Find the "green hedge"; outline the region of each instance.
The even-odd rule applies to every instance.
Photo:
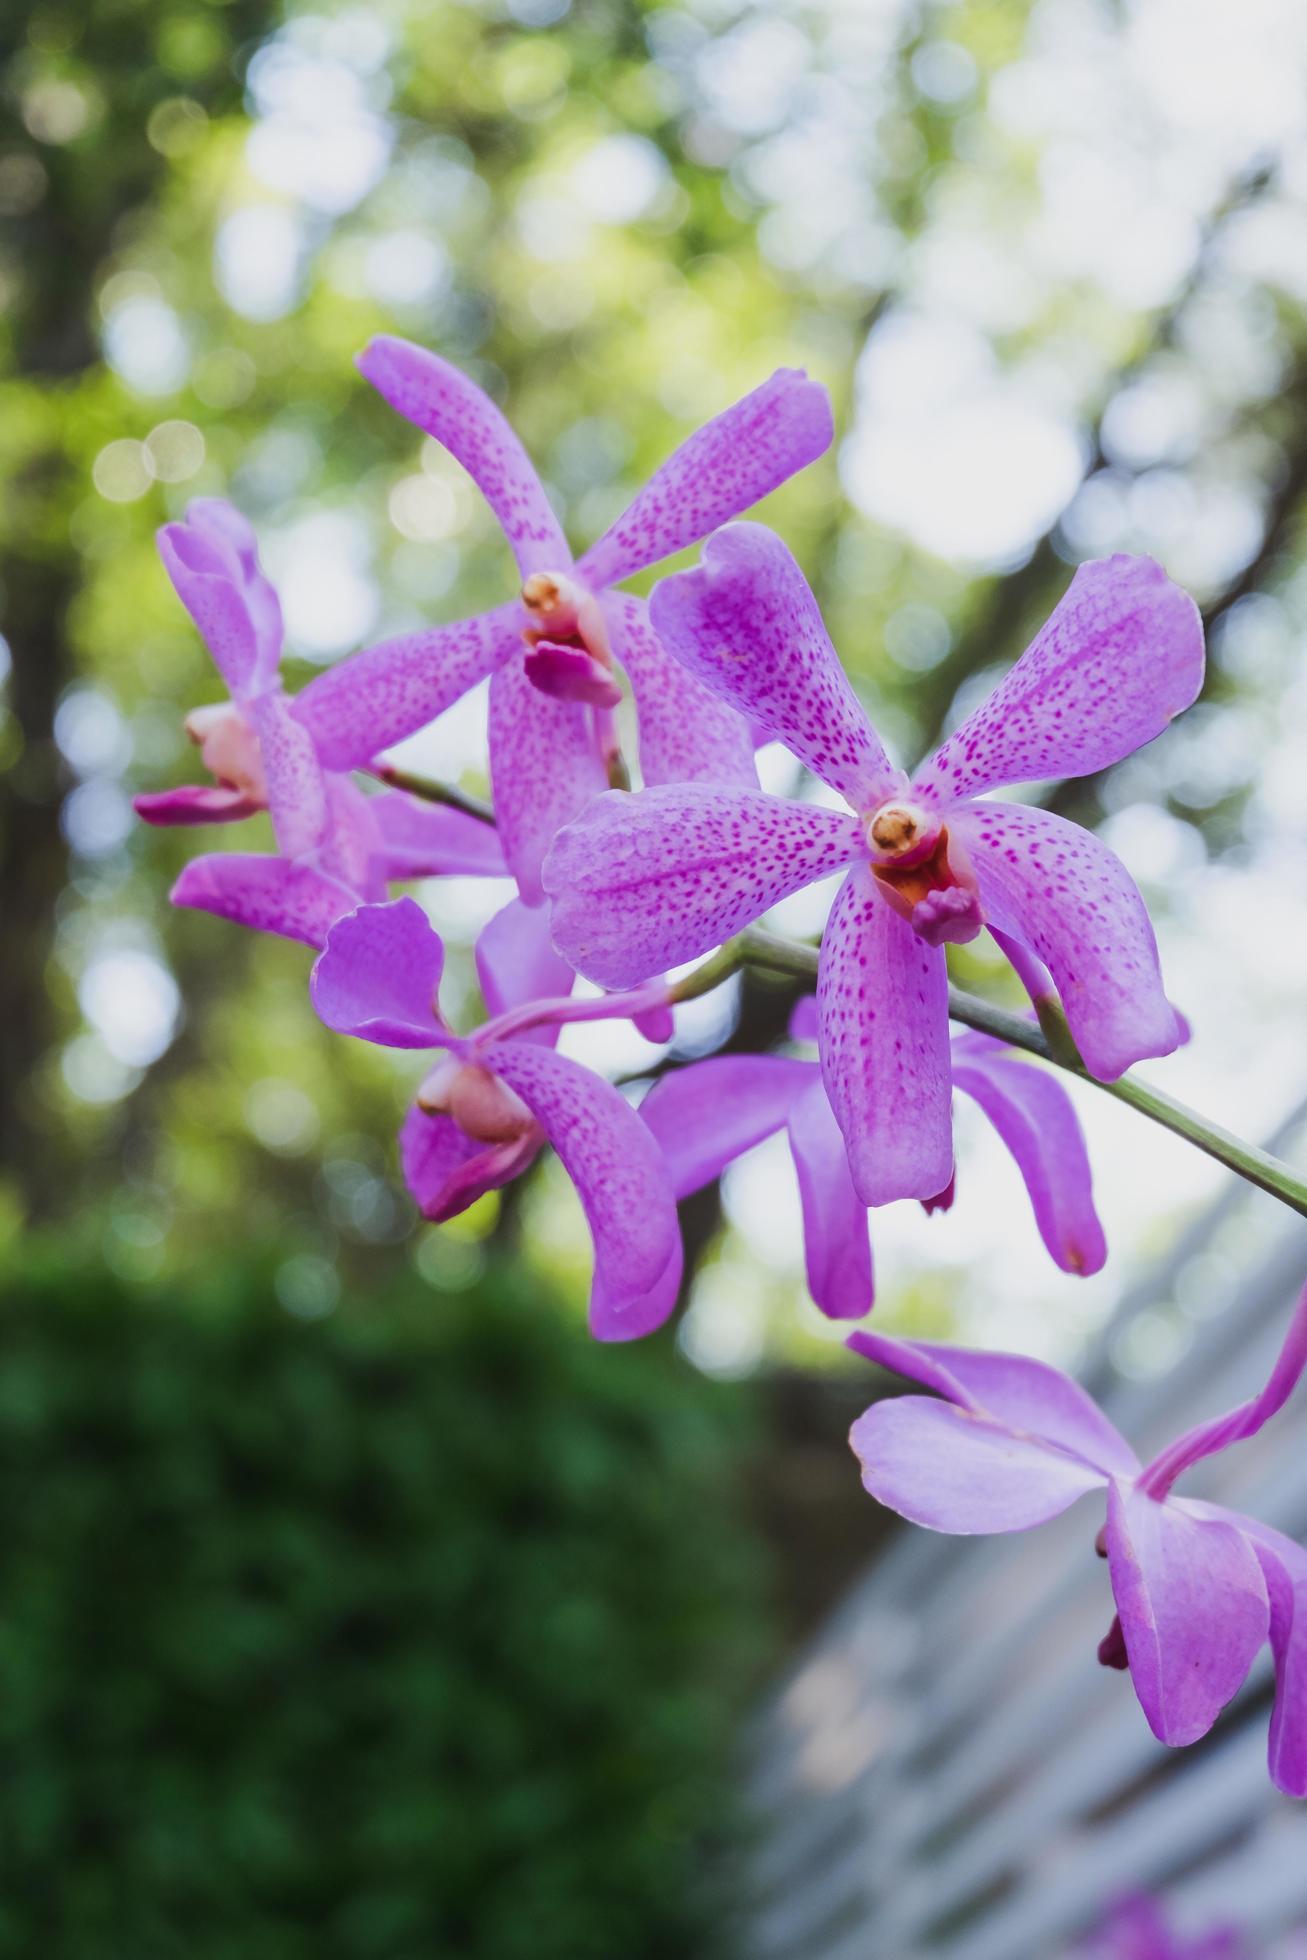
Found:
[[[183,1292],[132,1290],[104,1273],[45,1270],[0,1293],[0,1955],[52,1960],[649,1960],[715,1952],[722,1905],[703,1886],[704,1842],[728,1827],[731,1726],[759,1662],[759,1553],[739,1519],[741,1391],[704,1384],[660,1345],[602,1350],[546,1301],[517,1298],[510,1274],[449,1297],[411,1281],[307,1325],[277,1307],[266,1271],[211,1273]]]

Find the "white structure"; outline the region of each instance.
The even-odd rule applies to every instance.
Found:
[[[1258,1956],[1307,1953],[1307,1810],[1274,1792],[1264,1767],[1271,1680],[1268,1652],[1206,1740],[1175,1752],[1153,1740],[1124,1675],[1101,1668],[1094,1652],[1113,1615],[1107,1573],[1092,1545],[1103,1511],[1087,1498],[1056,1522],[1012,1537],[950,1538],[902,1525],[865,1579],[830,1618],[756,1720],[748,1745],[750,1794],[757,1821],[746,1950],[750,1960],[1045,1960],[1065,1955],[1117,1895],[1140,1887],[1163,1897],[1177,1930],[1195,1934],[1220,1919],[1238,1923]],[[1171,1257],[1126,1299],[1083,1375],[1144,1457],[1180,1429],[1253,1393],[1266,1376],[1307,1269],[1307,1224],[1241,1184],[1186,1233]],[[1307,1538],[1307,1389],[1258,1437],[1188,1476],[1181,1488],[1251,1511],[1297,1539]],[[1140,1363],[1189,1340],[1165,1373],[1129,1379],[1112,1357]],[[1307,1131],[1302,1112],[1275,1147],[1298,1162]]]

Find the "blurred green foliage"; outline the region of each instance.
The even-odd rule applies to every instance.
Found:
[[[216,1265],[179,1301],[173,1288],[131,1286],[58,1258],[9,1279],[0,1298],[0,1955],[53,1960],[437,1960],[671,1960],[715,1950],[722,1914],[703,1861],[731,1830],[725,1755],[731,1726],[765,1653],[759,1544],[741,1520],[748,1397],[704,1383],[664,1348],[605,1349],[499,1270],[460,1298],[399,1286],[311,1326],[282,1312],[258,1263]]]

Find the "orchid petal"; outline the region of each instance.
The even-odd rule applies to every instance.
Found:
[[[816,1043],[819,1039],[819,1012],[815,995],[809,994],[800,997],[792,1010],[787,1031],[789,1041],[797,1043]]]
[[[699,429],[669,457],[619,519],[582,558],[579,570],[592,587],[608,586],[694,543],[751,506],[829,448],[834,431],[827,391],[799,370],[781,369],[748,395]]]
[[[475,959],[478,978],[488,1014],[494,1018],[530,1001],[569,996],[574,986],[574,974],[552,945],[547,914],[515,898],[491,918],[476,940]],[[558,1029],[540,1030],[552,1039]]]
[[[1199,693],[1204,673],[1203,624],[1193,600],[1150,558],[1120,555],[1083,564],[1049,620],[994,692],[917,772],[913,786],[940,807],[1003,785],[1088,774],[1109,767],[1156,737]]]
[[[1005,1057],[965,1056],[954,1042],[953,1082],[979,1104],[1014,1157],[1029,1193],[1039,1231],[1052,1258],[1065,1271],[1086,1275],[1099,1272],[1106,1260],[1106,1239],[1093,1203],[1091,1170],[1082,1132],[1070,1098],[1058,1080],[1045,1070]]]
[[[443,945],[420,906],[412,898],[404,897],[389,903],[358,906],[332,927],[324,950],[314,967],[309,986],[313,1005],[321,1020],[332,1030],[384,1045],[408,1049],[447,1046],[450,1038],[438,1019],[437,995],[443,966]]]
[[[157,535],[160,556],[180,599],[191,617],[233,697],[246,699],[254,684],[259,654],[259,641],[256,626],[242,588],[240,570],[234,554],[224,542],[181,522],[164,526]]]
[[[1085,1390],[1063,1372],[1028,1356],[901,1339],[861,1330],[849,1336],[847,1345],[865,1358],[932,1389],[951,1402],[1016,1431],[1040,1437],[1082,1458],[1107,1476],[1134,1477],[1141,1469],[1135,1453]]]
[[[260,569],[255,530],[241,512],[221,498],[197,498],[187,505],[185,517],[188,528],[204,533],[234,555],[248,616],[254,631],[257,650],[253,670],[248,681],[248,692],[257,694],[276,680],[284,636],[282,613],[277,593]]]
[[[891,764],[832,647],[814,597],[792,555],[776,535],[759,524],[736,524],[708,540],[700,566],[661,581],[652,595],[650,613],[655,631],[678,661],[741,714],[762,725],[859,811],[880,803],[906,780]]]
[[[252,578],[258,571],[257,537],[252,524],[239,509],[221,497],[198,497],[190,500],[186,506],[184,522],[190,530],[202,533],[232,554],[243,578]]]
[[[400,1155],[406,1184],[424,1216],[438,1224],[460,1214],[488,1191],[500,1188],[523,1171],[540,1149],[543,1140],[539,1132],[501,1144],[486,1144],[469,1137],[447,1114],[432,1115],[414,1105],[400,1129]]]
[[[878,1401],[853,1424],[849,1442],[861,1465],[863,1486],[882,1503],[913,1522],[935,1530],[961,1535],[1024,1530],[1053,1518],[1107,1480],[1098,1469],[1033,1435],[1021,1434],[983,1415],[929,1398],[910,1395]]]
[[[987,919],[1031,949],[1051,970],[1075,1041],[1090,1072],[1101,1080],[1113,1080],[1139,1059],[1169,1055],[1181,1042],[1181,1030],[1163,989],[1155,938],[1141,895],[1121,861],[1093,834],[1048,811],[996,801],[956,807],[949,822],[969,853]]]
[[[850,862],[861,845],[857,821],[850,815],[741,789],[667,785],[630,795],[613,792],[595,799],[583,816],[559,832],[546,859],[542,883],[552,900],[555,941],[575,969],[608,988],[633,985],[706,952],[789,895]]]
[[[1275,1786],[1294,1798],[1307,1797],[1307,1554],[1296,1543],[1257,1521],[1234,1517],[1230,1520],[1245,1532],[1259,1560],[1267,1589],[1270,1612],[1269,1630],[1276,1675],[1276,1689],[1270,1724],[1268,1754],[1270,1775]]]
[[[384,901],[387,896],[381,836],[373,813],[377,800],[365,794],[346,776],[334,775],[324,778],[326,821],[322,838],[313,860],[318,866],[369,902]]]
[[[515,599],[487,614],[387,640],[345,659],[311,681],[294,700],[293,713],[311,735],[325,767],[338,771],[363,766],[384,750],[426,725],[521,650],[525,614]]]
[[[142,794],[133,798],[133,810],[146,822],[159,827],[191,826],[240,820],[257,813],[263,806],[244,791],[224,785],[185,785],[164,792]]]
[[[854,1188],[843,1140],[822,1081],[814,1070],[806,1089],[791,1105],[788,1123],[790,1143],[798,1178],[803,1213],[806,1274],[810,1294],[820,1310],[830,1318],[857,1319],[869,1312],[874,1300],[872,1265],[867,1213]]]
[[[311,850],[321,838],[327,818],[326,797],[322,769],[309,731],[293,718],[288,698],[278,689],[259,695],[247,706],[257,738],[267,789],[269,810],[280,853],[290,858]]]
[[[531,684],[521,661],[513,661],[494,674],[490,691],[489,736],[490,768],[499,837],[504,856],[528,905],[542,902],[541,864],[557,831],[607,787],[607,775],[598,746],[591,712],[579,704],[550,699]]]
[[[1192,1515],[1176,1502],[1164,1503],[1129,1485],[1114,1482],[1109,1486],[1106,1543],[1110,1576],[1135,1691],[1152,1732],[1164,1743],[1180,1747],[1200,1739],[1241,1685],[1269,1629],[1269,1598],[1257,1555],[1241,1531],[1226,1522]]]
[[[926,945],[878,892],[868,868],[857,864],[845,880],[827,922],[821,950],[817,993],[823,1080],[846,1144],[854,1185],[864,1205],[879,1205],[901,1197],[932,1198],[945,1188],[953,1173],[947,973],[943,950]]]
[[[1264,1387],[1254,1396],[1226,1414],[1190,1428],[1157,1456],[1144,1470],[1144,1486],[1156,1497],[1164,1496],[1181,1473],[1194,1463],[1257,1434],[1271,1418],[1282,1409],[1307,1368],[1307,1288],[1302,1289],[1274,1365]]]
[[[206,911],[250,928],[298,940],[316,948],[323,947],[332,924],[357,903],[357,896],[310,865],[290,863],[278,856],[224,852],[200,856],[185,867],[169,895],[174,905]]]
[[[495,825],[452,806],[428,803],[396,790],[370,798],[369,808],[377,828],[386,879],[395,881],[447,875],[505,878],[508,874]]]
[[[507,537],[523,580],[535,571],[559,571],[572,564],[566,540],[523,445],[496,404],[470,378],[432,352],[395,336],[376,336],[356,360],[360,371],[392,408],[447,449],[476,482]]]
[[[667,1004],[657,1004],[631,1015],[631,1023],[647,1042],[656,1046],[671,1042],[675,1034],[675,1017],[673,1005]]]
[[[641,1103],[639,1112],[656,1139],[666,1161],[676,1198],[685,1198],[717,1178],[729,1163],[786,1125],[792,1105],[816,1077],[815,1065],[779,1056],[719,1056],[685,1066],[661,1077]]]
[[[606,593],[602,603],[613,651],[627,673],[637,710],[640,768],[645,787],[674,782],[705,782],[757,787],[754,746],[748,724],[666,650],[652,629],[647,602],[623,593]]]
[[[669,1178],[656,1142],[636,1112],[610,1083],[549,1049],[508,1040],[479,1048],[478,1058],[520,1096],[534,1114],[576,1187],[595,1243],[595,1269],[591,1300],[591,1329],[599,1339],[638,1338],[662,1322],[675,1306],[681,1271],[681,1240]]]

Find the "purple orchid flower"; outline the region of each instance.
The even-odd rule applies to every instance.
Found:
[[[943,1400],[911,1395],[876,1403],[853,1425],[850,1440],[870,1494],[911,1521],[939,1531],[968,1534],[1024,1530],[1058,1515],[1089,1490],[1107,1489],[1107,1522],[1098,1544],[1106,1556],[1117,1615],[1098,1652],[1103,1664],[1127,1669],[1153,1735],[1168,1745],[1183,1746],[1204,1736],[1243,1681],[1268,1636],[1278,1677],[1269,1738],[1270,1778],[1288,1795],[1307,1796],[1307,1553],[1279,1532],[1249,1517],[1210,1503],[1174,1496],[1173,1485],[1187,1467],[1254,1434],[1284,1405],[1307,1364],[1307,1294],[1305,1289],[1268,1382],[1258,1395],[1226,1415],[1190,1429],[1145,1467],[1080,1385],[1052,1367],[1028,1358],[855,1333],[848,1342],[858,1353],[935,1391]]]
[[[1182,1033],[1162,988],[1156,944],[1141,896],[1119,859],[1089,832],[1037,807],[980,800],[995,785],[1096,772],[1153,738],[1196,696],[1203,673],[1202,631],[1195,605],[1151,560],[1120,556],[1083,565],[1049,621],[989,699],[909,779],[891,764],[838,662],[812,594],[784,544],[761,525],[736,524],[710,540],[700,567],[661,582],[650,606],[659,638],[707,686],[773,734],[851,806],[843,812],[732,786],[676,785],[599,797],[557,837],[544,869],[557,944],[577,970],[606,986],[620,986],[694,958],[757,918],[776,902],[836,870],[848,872],[824,932],[818,987],[822,1070],[864,1204],[935,1195],[952,1172],[945,943],[970,939],[987,923],[1048,966],[1088,1069],[1108,1081],[1140,1058],[1171,1053]]]
[[[867,1212],[853,1185],[844,1146],[817,1063],[786,1055],[717,1056],[679,1069],[659,1079],[639,1108],[667,1160],[677,1200],[688,1196],[718,1177],[730,1162],[766,1138],[786,1128],[799,1183],[809,1292],[828,1318],[859,1319],[872,1308],[874,1292]],[[1089,1275],[1101,1269],[1107,1255],[1104,1234],[1093,1203],[1090,1166],[1080,1127],[1068,1094],[1050,1073],[1017,1060],[994,1038],[969,1032],[953,1038],[953,1084],[975,1098],[1009,1149],[1026,1183],[1041,1236],[1053,1260],[1065,1271]],[[792,1041],[816,1039],[816,1002],[810,996],[799,1002],[789,1025]],[[952,1186],[925,1203],[929,1210],[952,1204]]]
[[[1251,1960],[1250,1953],[1236,1927],[1227,1924],[1211,1927],[1190,1939],[1174,1932],[1160,1902],[1142,1891],[1123,1896],[1110,1909],[1101,1925],[1075,1948],[1075,1960]]]
[[[384,898],[388,881],[436,875],[506,876],[508,871],[494,829],[459,810],[422,804],[397,791],[367,797],[346,775],[324,771],[309,734],[293,718],[279,676],[283,634],[278,597],[259,567],[254,531],[242,514],[220,499],[192,501],[184,521],[163,527],[158,541],[165,566],[230,691],[229,701],[194,710],[185,724],[216,782],[136,797],[136,812],[153,825],[193,825],[240,820],[266,809],[271,817],[279,855],[220,853],[199,857],[185,869],[171,893],[173,902],[322,946],[329,923],[364,899]]]
[[[528,903],[541,903],[540,865],[555,831],[609,783],[609,762],[617,755],[612,712],[621,695],[614,662],[626,671],[638,710],[640,763],[645,784],[696,780],[756,784],[750,731],[714,694],[668,656],[651,629],[646,602],[610,588],[700,538],[750,506],[827,449],[834,433],[827,393],[799,371],[783,370],[697,432],[670,457],[626,511],[576,563],[524,447],[494,403],[466,376],[431,352],[385,335],[365,349],[357,365],[393,408],[451,452],[477,483],[507,536],[523,582],[520,595],[488,614],[388,641],[343,662],[305,687],[293,710],[330,768],[356,767],[433,719],[490,674],[489,740],[494,799],[506,858]]]
[[[546,1142],[552,1144],[578,1191],[594,1241],[595,1265],[590,1307],[590,1329],[601,1340],[626,1340],[651,1332],[673,1311],[681,1282],[682,1250],[674,1198],[660,1152],[637,1113],[611,1084],[552,1050],[558,1020],[614,1013],[608,1002],[566,1003],[574,977],[549,943],[546,917],[515,900],[486,926],[475,949],[480,980],[491,1018],[467,1038],[455,1034],[440,1015],[438,997],[444,946],[415,900],[404,898],[385,905],[364,905],[333,924],[312,975],[311,993],[318,1015],[331,1029],[391,1047],[442,1051],[400,1133],[405,1180],[427,1219],[443,1222],[524,1171]]]

